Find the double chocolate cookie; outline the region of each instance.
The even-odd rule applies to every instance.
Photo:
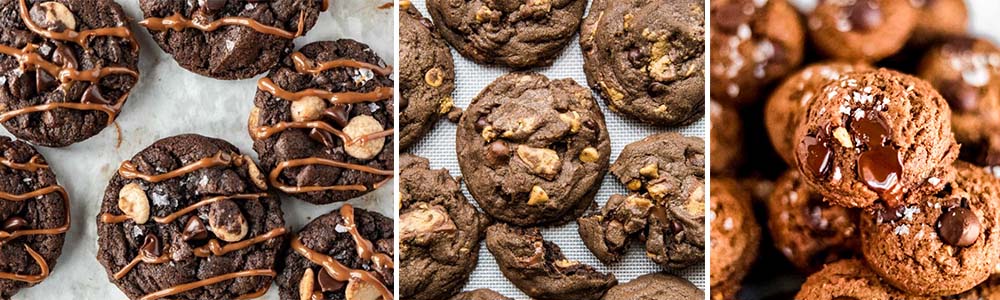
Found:
[[[594,204],[594,196],[607,169],[610,152],[610,142],[603,115],[589,90],[579,85],[571,79],[551,80],[542,75],[531,73],[513,73],[499,77],[472,100],[458,125],[456,144],[459,164],[471,194],[487,214],[501,221],[521,226],[561,223],[573,220],[581,215]]]
[[[711,227],[710,235],[711,241],[710,267],[709,271],[711,291],[711,300],[724,300],[733,299],[740,288],[740,283],[749,270],[752,263],[756,260],[761,238],[761,229],[755,219],[752,209],[749,195],[736,182],[729,179],[713,178],[710,187],[710,204],[711,210],[709,216]]]
[[[744,158],[743,143],[744,138],[741,117],[736,109],[728,105],[723,104],[714,100],[710,100],[710,120],[709,124],[710,140],[710,166],[712,174],[721,175],[731,175],[736,172],[738,166],[742,163]]]
[[[65,189],[57,183],[56,177],[42,155],[28,144],[0,136],[0,220],[3,220],[0,229],[0,253],[4,259],[0,263],[0,298],[9,299],[21,289],[35,285],[47,278],[61,253],[65,235],[70,226],[70,212],[69,197]]]
[[[809,276],[794,299],[801,300],[846,300],[855,299],[878,300],[914,299],[923,299],[910,297],[883,282],[880,277],[867,267],[863,261],[851,259],[846,259],[827,265],[820,271]]]
[[[181,135],[160,140],[122,164],[106,189],[97,221],[98,245],[97,259],[106,268],[109,279],[130,299],[219,299],[256,298],[266,293],[276,275],[275,262],[286,232],[279,200],[269,195],[266,181],[250,157],[241,154],[235,146],[221,140],[195,135]]]
[[[280,291],[280,299],[285,300],[311,299],[315,300],[338,299],[393,299],[394,266],[393,261],[394,228],[392,220],[377,213],[355,208],[349,204],[345,204],[336,211],[325,214],[310,222],[293,237],[283,261],[283,269],[276,281]]]
[[[910,1],[918,10],[918,15],[915,27],[909,41],[909,45],[925,46],[946,38],[967,33],[969,25],[969,13],[966,5],[965,0],[914,0]]]
[[[139,24],[147,29],[161,49],[172,56],[181,67],[201,75],[223,80],[245,79],[261,74],[275,65],[294,47],[293,40],[305,34],[316,22],[321,11],[326,10],[329,0],[278,0],[272,1],[226,0],[176,1],[138,0],[145,17]]]
[[[470,291],[461,293],[449,299],[452,300],[514,300],[504,296],[492,290],[486,289],[478,289]]]
[[[402,4],[399,18],[400,91],[400,118],[401,127],[399,146],[403,151],[413,145],[431,129],[439,118],[450,111],[453,105],[452,93],[455,89],[455,68],[450,49],[435,30],[433,23],[422,16],[419,11],[407,1]]]
[[[52,147],[63,147],[92,137],[114,122],[139,76],[138,68],[139,46],[128,26],[126,14],[116,2],[105,0],[57,0],[49,1],[10,0],[0,2],[0,76],[0,122],[14,136],[34,144]]]
[[[543,300],[579,299],[584,300],[597,300],[610,288],[618,283],[613,273],[606,274],[598,272],[590,266],[567,259],[556,244],[544,240],[538,228],[522,228],[500,223],[487,228],[486,246],[493,255],[504,276],[523,292],[534,299]]]
[[[587,0],[541,0],[513,1],[427,0],[427,8],[443,38],[449,43],[462,55],[478,63],[487,64],[495,64],[518,68],[538,67],[551,65],[577,31],[587,4]]]
[[[610,289],[601,300],[630,300],[634,299],[681,300],[699,300],[704,299],[704,292],[688,281],[682,278],[662,273],[653,273],[638,277],[627,283],[618,285]]]
[[[584,59],[584,70],[590,86],[599,93],[613,110],[654,125],[663,126],[687,125],[704,117],[705,45],[704,1],[695,0],[666,1],[660,0],[627,1],[595,0],[588,16],[581,27],[580,43]]]
[[[403,153],[400,165],[400,260],[400,294],[403,299],[423,300],[446,299],[461,290],[477,263],[480,243],[488,221],[463,195],[459,182],[452,178],[446,169],[431,170],[427,159]]]
[[[902,49],[917,23],[918,11],[909,0],[857,0],[853,1],[821,1],[809,15],[807,23],[812,41],[820,51],[831,57],[847,61],[876,61],[889,56]]]
[[[352,40],[312,42],[286,57],[265,77],[260,79],[248,125],[255,151],[259,154],[262,165],[272,186],[299,199],[317,204],[345,201],[365,194],[385,185],[392,179],[394,162],[393,145],[394,119],[392,70],[368,46]]]
[[[850,207],[867,207],[878,201],[894,207],[901,205],[907,199],[916,200],[920,198],[904,198],[909,193],[932,193],[951,180],[952,174],[950,166],[958,155],[958,148],[951,127],[950,111],[947,103],[929,83],[912,76],[884,69],[874,71],[851,73],[829,82],[819,90],[794,135],[795,159],[805,181],[832,204]]]

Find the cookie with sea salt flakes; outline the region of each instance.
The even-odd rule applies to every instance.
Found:
[[[912,5],[910,0],[856,0],[852,1],[821,1],[809,15],[807,21],[809,32],[813,42],[822,53],[838,59],[850,61],[876,61],[889,56],[902,49],[917,24],[918,10]]]

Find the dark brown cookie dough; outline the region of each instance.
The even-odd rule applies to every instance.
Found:
[[[584,245],[603,263],[607,265],[620,261],[632,244],[642,238],[649,231],[649,218],[655,206],[662,214],[664,209],[658,205],[654,205],[652,200],[646,195],[636,194],[631,194],[627,196],[614,194],[602,208],[599,214],[590,215],[577,219],[579,234]]]
[[[450,49],[435,30],[433,23],[428,19],[424,18],[416,8],[406,2],[401,8],[399,19],[400,91],[400,114],[399,119],[401,124],[400,143],[401,150],[405,150],[415,144],[433,127],[440,118],[452,109],[453,101],[452,94],[455,89],[455,69]]]
[[[918,10],[916,25],[910,38],[909,44],[918,46],[927,45],[947,37],[964,34],[967,32],[969,24],[968,10],[964,0],[914,0],[910,1]]]
[[[509,1],[483,0],[427,0],[427,8],[443,38],[465,57],[481,64],[495,64],[518,68],[538,67],[551,65],[577,31],[587,4],[587,0],[531,0]]]
[[[543,240],[540,231],[536,228],[527,228],[513,227],[500,223],[487,228],[486,246],[493,255],[504,276],[523,292],[534,299],[543,300],[569,299],[592,300],[600,299],[607,289],[618,284],[614,274],[603,274],[589,266],[566,258],[556,244]]]
[[[688,281],[682,278],[662,273],[653,273],[638,277],[627,283],[618,285],[610,289],[601,300],[620,300],[643,299],[672,300],[699,300],[704,299],[704,292]]]
[[[581,27],[580,43],[584,59],[584,70],[590,86],[599,93],[612,110],[657,126],[671,126],[686,125],[701,119],[704,115],[705,81],[705,41],[704,2],[699,0],[654,0],[632,1],[596,0],[592,5],[588,16]]]
[[[711,99],[728,104],[749,104],[757,101],[770,82],[783,77],[797,67],[803,59],[804,39],[804,29],[797,11],[785,0],[756,1],[750,0],[712,0],[711,5],[711,58],[710,62],[711,86]]]
[[[804,179],[831,204],[853,207],[867,207],[878,201],[894,207],[918,198],[903,198],[908,193],[933,193],[952,178],[951,165],[959,153],[950,125],[950,111],[945,100],[926,82],[912,76],[885,69],[847,74],[823,87],[810,105],[794,136],[795,158]]]
[[[0,123],[12,134],[20,139],[42,146],[63,147],[92,137],[114,122],[139,76],[137,67],[139,45],[129,28],[126,14],[116,2],[105,0],[66,0],[50,1],[9,0],[0,2],[0,76]]]
[[[871,70],[873,68],[863,63],[849,63],[832,61],[812,64],[786,78],[783,83],[774,90],[767,101],[764,111],[765,125],[772,144],[776,152],[790,165],[794,165],[794,147],[793,136],[796,128],[805,115],[807,109],[815,97],[821,96],[819,89],[830,81],[838,79],[846,73]]]
[[[824,1],[818,4],[808,17],[808,29],[813,42],[821,52],[834,58],[851,61],[876,61],[889,56],[902,49],[917,23],[918,10],[911,5],[912,0],[858,0],[854,1]]]
[[[260,79],[248,125],[255,151],[259,154],[262,166],[272,186],[301,200],[317,204],[345,201],[365,194],[383,186],[392,178],[394,162],[393,143],[394,120],[392,71],[368,46],[352,40],[311,42],[282,60],[266,77]]]
[[[26,143],[0,136],[0,220],[4,220],[0,229],[0,256],[4,257],[0,263],[0,298],[9,299],[21,289],[32,286],[46,279],[54,267],[62,251],[65,235],[70,226],[69,198],[64,188],[57,183],[56,177],[41,154]]]
[[[766,202],[768,220],[767,224],[775,247],[794,265],[802,271],[817,271],[825,264],[844,258],[849,258],[860,252],[860,244],[858,228],[858,211],[844,207],[831,205],[825,202],[822,196],[811,191],[810,187],[802,180],[800,173],[794,170],[789,170],[777,182],[774,191]]]
[[[852,299],[879,300],[904,300],[902,293],[881,281],[881,278],[872,271],[860,260],[849,259],[839,261],[825,266],[822,270],[809,276],[795,297],[796,300],[848,300]]]
[[[400,164],[400,237],[400,295],[402,299],[425,300],[446,299],[461,290],[477,263],[480,242],[488,222],[485,216],[478,212],[462,193],[459,182],[452,178],[446,169],[431,170],[427,159],[403,153]]]
[[[743,145],[743,127],[740,116],[736,109],[713,100],[710,103],[710,123],[708,124],[710,133],[710,158],[711,162],[710,166],[712,174],[721,175],[733,175],[736,171],[737,167],[741,164],[744,158]]]
[[[327,0],[277,0],[264,2],[248,0],[161,1],[157,0],[138,0],[145,18],[139,24],[147,29],[161,49],[172,56],[181,67],[201,75],[223,80],[246,79],[265,72],[279,62],[294,47],[293,40],[305,34],[316,22],[321,11],[326,9]]]
[[[378,213],[354,208],[349,204],[345,204],[340,208],[317,218],[310,222],[293,237],[283,260],[283,268],[275,283],[280,288],[280,300],[320,299],[391,299],[393,294],[394,271],[393,260],[394,229],[392,220]]]
[[[514,300],[504,296],[492,290],[486,289],[479,289],[475,290],[461,293],[449,299],[451,300]]]
[[[1000,164],[1000,126],[1000,48],[989,41],[984,39],[961,36],[947,39],[933,47],[928,51],[920,65],[919,76],[932,84],[947,101],[952,112],[951,124],[957,142],[962,145],[960,157],[964,160],[983,165],[996,165]]]
[[[1000,206],[995,201],[1000,195],[1000,185],[993,176],[980,168],[966,163],[956,163],[957,175],[954,181],[947,183],[940,193],[924,196],[914,196],[913,204],[894,209],[878,208],[867,209],[861,217],[862,250],[866,259],[873,270],[894,286],[913,294],[945,296],[967,291],[985,280],[992,272],[1000,256]]]
[[[594,204],[594,197],[607,169],[610,152],[610,142],[603,115],[589,90],[579,85],[571,79],[551,80],[542,75],[531,73],[511,73],[498,78],[473,99],[458,125],[456,144],[459,164],[469,191],[485,212],[496,219],[521,226],[561,223],[576,219]]]
[[[711,210],[708,216],[711,223],[711,229],[710,233],[711,257],[709,272],[712,300],[728,300],[733,298],[740,287],[740,283],[749,270],[750,266],[756,259],[760,243],[761,229],[754,217],[749,196],[737,183],[729,179],[713,178],[710,187],[710,204]]]
[[[109,280],[131,299],[148,299],[168,297],[174,299],[234,299],[240,297],[256,297],[266,292],[275,276],[275,262],[286,233],[279,199],[268,194],[266,182],[251,158],[241,154],[236,147],[224,141],[197,135],[181,135],[160,140],[123,163],[107,187],[97,219],[98,249],[97,259],[106,269]]]

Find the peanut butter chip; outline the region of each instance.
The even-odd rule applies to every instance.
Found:
[[[638,180],[637,180],[634,179],[627,183],[627,188],[632,191],[636,191],[640,189],[642,187],[642,183]]]
[[[351,278],[345,290],[345,300],[377,300],[382,298],[382,295],[378,288],[373,284],[363,280]]]
[[[308,267],[304,272],[301,280],[299,284],[299,292],[300,300],[310,300],[314,290],[315,282],[315,278],[314,271]]]
[[[517,147],[516,152],[521,161],[525,163],[533,174],[540,176],[549,180],[554,179],[561,169],[561,164],[559,156],[555,150],[544,148],[537,148],[521,145]]]
[[[528,205],[535,205],[542,204],[548,202],[549,198],[546,192],[539,185],[533,186],[529,196]]]
[[[581,152],[579,156],[580,160],[586,163],[592,163],[597,161],[599,157],[599,154],[596,148],[592,147],[585,147]]]
[[[654,162],[641,168],[639,171],[640,175],[642,175],[649,178],[658,178],[658,164]]]
[[[371,116],[365,115],[360,115],[351,119],[342,131],[352,139],[356,140],[367,135],[383,131],[382,124]],[[385,138],[375,138],[364,142],[358,141],[351,143],[347,143],[344,147],[347,154],[358,159],[367,160],[373,158],[382,151],[385,143]]]
[[[291,102],[291,109],[292,119],[297,122],[307,122],[319,119],[323,111],[327,108],[326,101],[318,97],[312,96],[308,96]]]
[[[433,87],[438,87],[442,85],[444,77],[444,72],[439,68],[435,67],[428,70],[425,74],[424,80],[427,84]]]
[[[39,3],[30,9],[29,14],[32,20],[37,25],[51,31],[61,32],[65,30],[75,30],[76,26],[76,20],[73,14],[64,4],[54,1]]]
[[[131,183],[124,186],[119,193],[119,197],[118,208],[127,216],[133,220],[136,224],[144,224],[149,220],[150,208],[148,198],[146,194],[142,189],[140,185],[136,183]]]

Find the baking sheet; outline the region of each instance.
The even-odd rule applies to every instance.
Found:
[[[229,141],[245,153],[256,157],[246,127],[247,118],[256,92],[256,78],[238,81],[222,81],[200,76],[182,69],[154,43],[147,31],[133,23],[132,29],[141,45],[139,68],[141,76],[117,121],[121,128],[121,146],[116,148],[118,137],[113,126],[87,141],[64,148],[39,148],[71,196],[72,223],[61,255],[49,278],[32,288],[22,290],[12,299],[128,299],[108,279],[103,267],[96,261],[96,220],[105,187],[120,163],[159,139],[183,133],[196,133]],[[301,46],[313,41],[352,38],[370,45],[389,65],[395,60],[394,33],[396,19],[392,9],[379,9],[387,0],[335,0],[328,11],[321,14],[317,24],[307,35],[296,40],[296,45]],[[287,227],[296,231],[313,218],[338,208],[341,204],[319,206],[284,198],[283,207]],[[382,189],[350,202],[357,207],[378,211],[389,217],[393,216],[392,183]],[[136,0],[119,0],[130,18],[136,21],[143,19]],[[261,299],[278,299],[276,285]],[[7,131],[0,128],[0,134],[11,136]]]
[[[595,258],[583,244],[578,235],[576,222],[565,225],[541,230],[545,238],[558,244],[567,257],[595,267],[601,271],[612,271],[622,284],[644,274],[661,271],[660,267],[646,258],[644,247],[640,244],[635,244],[621,262],[606,267]],[[704,119],[686,127],[666,129],[650,127],[610,111],[602,100],[598,100],[605,116],[611,140],[611,158],[613,162],[625,145],[655,133],[669,130],[679,132],[685,135],[705,137],[707,127]],[[454,146],[456,125],[442,119],[430,133],[409,151],[415,154],[428,158],[433,168],[447,168],[453,176],[461,176]],[[457,87],[454,95],[455,105],[464,109],[479,92],[496,78],[509,72],[508,68],[481,66],[464,58],[452,49],[455,60]],[[479,263],[464,290],[490,288],[515,299],[530,299],[514,286],[500,273],[495,261],[483,243],[479,256]],[[577,39],[574,39],[552,66],[534,70],[552,78],[571,78],[580,84],[586,86],[586,78],[583,72],[583,59]],[[596,198],[602,208],[611,194],[626,194],[625,188],[609,173],[604,179]],[[684,277],[703,289],[707,286],[704,266],[700,265],[673,273]],[[428,17],[424,0],[413,0],[412,4]],[[472,197],[463,186],[466,197],[472,201]]]

